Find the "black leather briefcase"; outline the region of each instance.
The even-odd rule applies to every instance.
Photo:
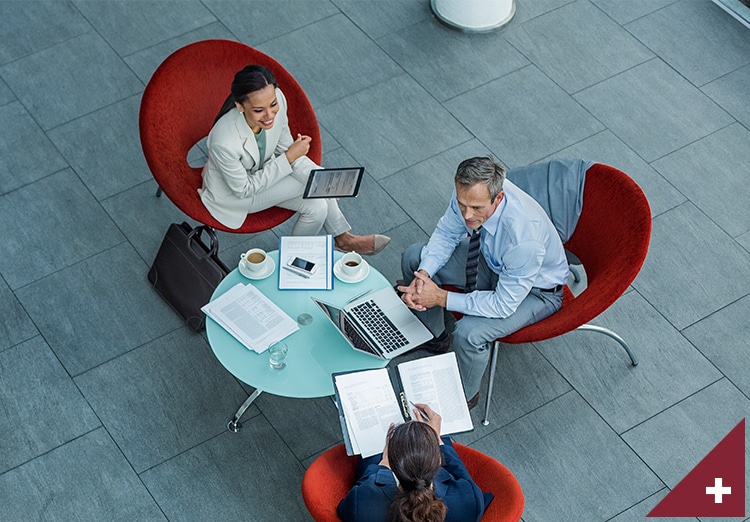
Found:
[[[192,329],[199,330],[205,326],[205,315],[200,308],[208,302],[217,286],[230,270],[218,257],[218,241],[214,231],[208,226],[199,226],[193,229],[187,222],[179,224],[174,223],[170,225],[148,274],[148,279],[162,296],[188,324]],[[205,244],[201,238],[203,232],[209,237],[209,245]]]

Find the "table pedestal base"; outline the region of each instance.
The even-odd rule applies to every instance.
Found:
[[[431,0],[430,5],[432,12],[439,21],[453,29],[468,33],[483,33],[497,30],[507,24],[513,18],[516,9],[515,0]]]
[[[228,422],[227,427],[228,431],[235,433],[239,432],[242,426],[239,420],[252,403],[263,391],[257,388],[244,402],[239,408],[232,419]]]

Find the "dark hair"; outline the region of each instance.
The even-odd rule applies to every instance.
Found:
[[[439,439],[433,428],[426,423],[418,422],[408,422],[394,428],[388,442],[388,462],[400,485],[400,491],[391,504],[388,517],[388,522],[442,522],[446,518],[447,506],[435,496],[431,486],[442,464],[442,457],[439,446]]]
[[[469,158],[463,161],[458,166],[454,180],[456,185],[469,188],[478,183],[483,183],[487,185],[490,195],[490,200],[494,201],[497,196],[502,190],[505,178],[506,168],[501,164],[497,162],[490,156]]]
[[[243,103],[250,94],[264,88],[268,85],[272,85],[276,88],[277,82],[272,72],[268,69],[259,65],[248,65],[236,73],[233,81],[231,85],[231,93],[225,101],[215,119],[214,124],[225,114],[235,107],[235,102]]]

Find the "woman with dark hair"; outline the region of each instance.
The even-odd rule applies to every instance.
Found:
[[[350,226],[340,209],[336,199],[303,199],[302,195],[311,169],[321,168],[307,157],[311,138],[300,134],[294,140],[290,133],[287,115],[287,101],[270,70],[258,65],[249,65],[235,75],[230,94],[219,113],[207,140],[208,160],[203,170],[203,185],[199,192],[202,201],[213,217],[229,228],[239,228],[250,213],[277,206],[297,211],[299,216],[292,230],[292,235],[316,235],[323,229],[334,236],[336,249],[347,251],[353,250],[366,255],[377,254],[388,244],[391,238],[381,235],[356,236],[350,233]]]
[[[479,521],[493,497],[491,493],[483,493],[472,479],[448,438],[439,438],[442,417],[425,404],[415,404],[414,421],[390,427],[383,454],[359,460],[356,484],[338,506],[338,515],[346,522],[456,522]]]

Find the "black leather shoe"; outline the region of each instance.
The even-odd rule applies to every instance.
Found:
[[[480,396],[480,392],[477,392],[471,399],[467,401],[467,405],[469,410],[470,410],[477,406]]]
[[[425,349],[431,353],[436,354],[441,354],[446,353],[450,350],[451,346],[451,337],[446,330],[441,335],[421,345],[420,348]]]

